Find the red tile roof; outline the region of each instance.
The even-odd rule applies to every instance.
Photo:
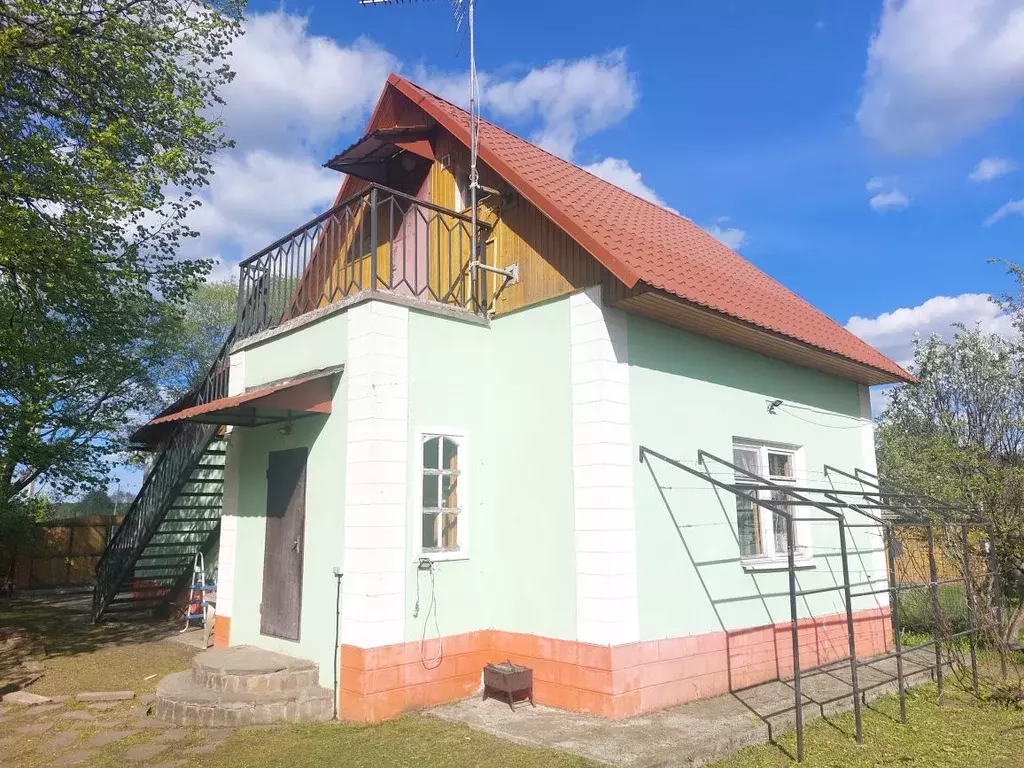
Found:
[[[629,287],[641,281],[685,300],[777,334],[835,354],[891,375],[894,381],[915,381],[908,372],[684,217],[634,195],[486,121],[481,121],[479,145],[480,158]],[[409,98],[467,146],[469,142],[468,113],[393,73],[387,83]]]

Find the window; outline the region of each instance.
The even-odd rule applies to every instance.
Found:
[[[464,513],[467,500],[465,469],[466,440],[464,436],[452,434],[424,433],[422,437],[421,493],[420,501],[421,529],[420,547],[423,553],[439,553],[449,555],[465,554],[466,528]]]
[[[453,169],[453,174],[455,178],[455,191],[454,210],[462,212],[471,207],[471,198],[469,184],[469,172],[457,167]]]
[[[786,517],[756,503],[751,499],[737,497],[737,529],[742,559],[749,562],[787,560],[789,545]],[[795,465],[797,449],[737,441],[733,448],[733,462],[737,467],[781,485],[795,485],[796,479]],[[792,498],[784,491],[752,487],[746,495],[770,502],[797,517],[799,513],[797,508],[787,503]],[[805,523],[798,523],[794,528],[796,536],[795,555],[799,558],[810,558],[810,537]],[[734,480],[743,492],[743,485],[757,486],[757,480],[737,471]]]

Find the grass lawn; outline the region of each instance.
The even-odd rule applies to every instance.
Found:
[[[578,756],[554,750],[524,747],[462,726],[423,715],[410,715],[400,719],[373,726],[338,724],[296,726],[236,732],[216,753],[193,761],[193,765],[214,768],[249,768],[257,765],[261,768],[306,768],[336,766],[351,768],[387,766],[419,766],[425,768],[450,768],[468,766],[506,766],[510,768],[598,768],[599,764]]]
[[[30,691],[46,695],[69,694],[89,690],[133,690],[141,694],[154,692],[158,680],[166,674],[188,668],[197,649],[161,639],[173,633],[174,626],[166,622],[108,622],[94,626],[87,618],[87,598],[77,597],[46,602],[21,598],[0,600],[0,627],[16,627],[27,633],[23,641],[5,645],[0,637],[0,692],[22,687]]]
[[[937,704],[935,685],[926,685],[908,692],[908,725],[900,725],[898,697],[891,695],[877,699],[864,713],[864,744],[857,745],[853,737],[854,725],[852,712],[827,721],[819,720],[805,727],[805,765],[809,768],[847,768],[853,766],[926,766],[937,768],[1021,766],[1024,762],[1024,712],[981,702],[947,684],[943,704]],[[778,745],[767,744],[744,749],[731,758],[716,764],[720,768],[763,768],[792,765],[791,755],[795,754],[795,732],[789,732],[780,737]]]

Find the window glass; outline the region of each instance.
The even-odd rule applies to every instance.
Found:
[[[422,491],[421,499],[422,527],[422,549],[436,551],[456,551],[460,549],[458,519],[461,512],[459,455],[460,445],[458,438],[440,435],[426,435],[423,440]]]
[[[741,556],[746,557],[759,555],[763,553],[761,537],[761,531],[757,507],[750,501],[746,499],[737,499],[737,527]]]
[[[782,477],[789,478],[793,477],[792,454],[768,451],[769,476],[774,477]]]
[[[745,470],[752,473],[757,474],[759,470],[759,452],[757,448],[735,447],[733,453],[734,459],[733,463]],[[737,472],[737,480],[750,479]]]

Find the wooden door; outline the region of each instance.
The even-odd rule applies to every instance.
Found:
[[[267,473],[267,510],[260,634],[298,641],[301,613],[307,448],[270,452]]]

